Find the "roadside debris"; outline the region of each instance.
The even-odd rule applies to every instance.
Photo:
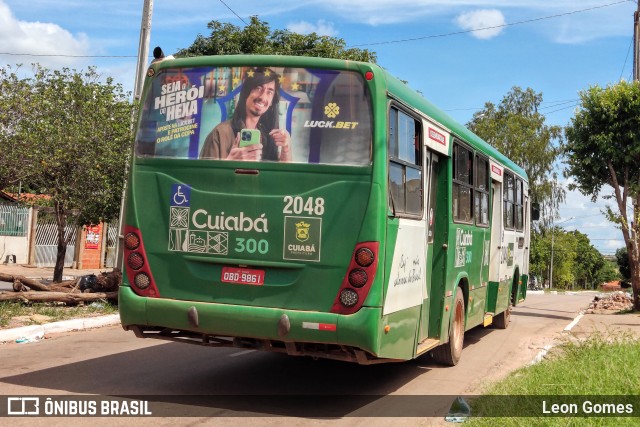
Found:
[[[21,344],[32,343],[37,342],[43,339],[44,339],[44,334],[42,331],[41,333],[35,334],[31,336],[26,336],[17,338],[15,341],[16,343]]]
[[[632,298],[628,293],[621,291],[617,291],[609,294],[602,294],[595,296],[585,313],[586,314],[601,314],[604,312],[616,312],[630,310],[633,308],[633,302]]]
[[[117,268],[110,272],[104,272],[97,276],[93,274],[58,283],[43,284],[37,280],[27,278],[23,276],[0,273],[0,281],[13,282],[13,291],[0,292],[0,301],[18,300],[28,302],[62,302],[68,305],[73,305],[101,300],[117,300],[118,290],[122,280],[121,270]]]

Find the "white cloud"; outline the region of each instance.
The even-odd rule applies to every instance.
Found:
[[[0,55],[4,63],[24,63],[37,62],[49,66],[71,65],[78,62],[78,58],[59,56],[50,57],[44,56],[32,57],[27,55],[41,55],[45,54],[66,55],[85,55],[89,50],[89,44],[88,37],[84,34],[74,35],[58,25],[52,23],[38,22],[30,22],[18,20],[4,1],[0,0]],[[14,53],[27,54],[23,56],[9,55],[2,55],[1,53]]]
[[[293,32],[301,34],[305,34],[316,33],[322,36],[335,36],[338,34],[337,30],[333,27],[333,24],[324,20],[318,20],[315,24],[304,21],[302,21],[295,23],[290,23],[287,27],[287,29]]]
[[[494,9],[489,10],[486,9],[482,10],[478,10],[461,14],[456,18],[456,22],[463,30],[476,30],[469,34],[480,39],[489,39],[498,36],[503,30],[506,22],[504,16],[501,11]],[[488,28],[486,29],[480,30],[483,28]]]

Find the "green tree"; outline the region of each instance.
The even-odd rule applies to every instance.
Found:
[[[546,228],[532,232],[531,239],[530,264],[530,271],[547,283],[549,278],[553,239],[553,287],[564,288],[576,286],[585,289],[594,289],[603,282],[613,280],[619,277],[619,273],[613,264],[606,261],[600,252],[595,249],[586,235],[578,231],[566,231],[557,225],[553,230]]]
[[[307,56],[354,60],[355,61],[376,62],[376,54],[366,49],[353,48],[347,49],[345,40],[340,38],[319,35],[315,33],[304,35],[285,30],[271,30],[267,22],[261,20],[256,16],[252,16],[249,24],[242,28],[234,25],[213,20],[208,23],[207,27],[210,31],[210,35],[206,37],[199,34],[190,46],[179,50],[175,55],[179,57],[186,57],[208,55],[251,54],[282,54],[298,56]]]
[[[525,170],[529,178],[531,200],[540,204],[546,218],[550,218],[556,215],[560,204],[564,201],[565,195],[564,189],[560,186],[554,166],[562,151],[562,127],[545,125],[545,116],[538,111],[543,98],[541,94],[530,88],[523,90],[519,87],[513,87],[497,106],[490,102],[486,102],[483,109],[476,112],[467,126],[475,133],[514,161]]]
[[[591,196],[594,202],[601,192],[605,192],[607,197],[615,201],[617,209],[607,207],[607,218],[621,228],[628,254],[630,275],[634,296],[634,310],[640,310],[640,254],[639,250],[640,230],[640,202],[639,198],[640,182],[640,131],[640,82],[622,82],[602,88],[596,85],[580,93],[581,102],[579,107],[566,130],[567,141],[566,150],[568,161],[567,174],[574,177],[574,182],[569,188],[579,190],[582,194]]]
[[[596,273],[595,279],[596,287],[603,283],[621,279],[621,275],[619,271],[615,262],[611,261],[605,259],[604,266]]]
[[[551,240],[550,236],[540,231],[532,230],[531,234],[530,255],[530,265],[529,269],[532,274],[536,275],[539,280],[541,285],[548,283],[549,273],[549,265],[551,250]]]
[[[630,275],[629,260],[628,253],[626,248],[620,248],[616,250],[615,256],[617,264],[621,275],[623,279],[630,280]]]
[[[576,270],[575,274],[577,283],[582,289],[593,289],[601,284],[602,271],[606,266],[606,261],[602,255],[591,243],[588,236],[578,231],[572,231],[571,233],[574,237],[576,244],[575,250],[576,252]]]
[[[0,158],[0,182],[5,185],[14,185],[19,182],[25,183],[36,192],[49,195],[55,212],[58,232],[56,265],[54,271],[54,281],[61,281],[66,247],[71,238],[70,234],[65,235],[65,226],[69,223],[80,225],[96,224],[101,220],[108,220],[118,215],[124,178],[126,157],[132,141],[131,124],[132,104],[120,85],[115,85],[110,77],[103,84],[94,67],[82,72],[65,68],[54,71],[35,65],[29,77],[21,77],[22,69],[9,67],[0,69],[0,149],[3,154]]]
[[[559,226],[552,228],[544,228],[541,230],[532,231],[531,238],[530,263],[530,271],[541,279],[543,284],[552,283],[554,288],[566,288],[572,285],[576,279],[576,253],[575,246],[576,242],[574,236],[567,232]],[[550,266],[552,262],[553,257],[553,280],[549,280],[551,272]]]
[[[572,289],[577,279],[577,265],[576,238],[570,233],[568,233],[556,226],[552,256],[553,256],[553,287],[561,289]]]

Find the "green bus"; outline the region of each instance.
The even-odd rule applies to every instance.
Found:
[[[524,300],[528,280],[530,212],[527,177],[524,170],[379,66],[369,63],[306,57],[241,55],[170,59],[153,62],[147,71],[126,195],[123,235],[123,284],[118,295],[122,326],[138,336],[218,347],[238,347],[370,364],[409,360],[430,352],[438,362],[454,366],[461,356],[465,331],[480,325],[507,328],[512,307]]]

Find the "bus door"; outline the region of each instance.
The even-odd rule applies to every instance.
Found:
[[[426,259],[425,266],[426,270],[425,275],[425,285],[426,287],[422,306],[419,336],[418,342],[422,342],[428,337],[429,331],[428,324],[429,322],[431,290],[434,246],[435,226],[435,221],[436,217],[435,213],[437,196],[438,192],[437,190],[439,171],[439,158],[437,154],[429,150],[426,150],[424,164],[425,186],[426,191],[424,196],[426,227]]]
[[[492,183],[492,189],[491,196],[492,200],[491,227],[490,259],[489,266],[489,287],[499,287],[501,279],[506,273],[507,266],[503,248],[504,244],[504,236],[502,192],[502,182],[493,180]],[[495,301],[489,301],[488,311],[495,312]],[[489,295],[496,295],[497,289],[493,289],[492,293],[490,288]]]

